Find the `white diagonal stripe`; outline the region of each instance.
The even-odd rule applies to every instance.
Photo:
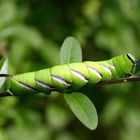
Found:
[[[105,70],[111,75],[112,75],[112,74],[109,68],[106,66],[102,64],[99,65]]]
[[[60,77],[54,75],[50,75],[52,76],[52,79],[56,80],[58,82],[67,86],[70,86],[70,84],[65,81],[65,80]]]
[[[101,79],[103,77],[101,75],[97,70],[90,66],[88,66],[88,69],[92,72],[98,77]]]
[[[19,82],[19,85],[24,88],[25,88],[34,92],[40,92],[38,90],[22,82]]]
[[[84,75],[79,72],[75,70],[71,69],[71,72],[82,80],[86,82],[88,82],[88,81]]]
[[[35,80],[37,84],[43,87],[49,89],[47,90],[52,90],[54,89],[47,84],[42,81],[38,80]]]
[[[113,64],[109,64],[111,68],[115,70],[115,66]]]

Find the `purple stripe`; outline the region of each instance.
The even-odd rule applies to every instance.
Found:
[[[24,88],[25,88],[34,92],[37,92],[38,94],[39,91],[33,87],[26,84],[20,81],[19,80],[19,85],[23,87]]]
[[[136,65],[136,61],[132,58],[130,54],[127,54],[128,59],[135,65]]]
[[[107,71],[111,76],[112,74],[112,73],[110,69],[106,66],[104,64],[100,64],[100,65],[105,71],[106,69],[106,73]]]
[[[91,70],[97,77],[102,78],[102,74],[97,70],[91,66],[87,66],[89,70]]]
[[[64,79],[60,77],[55,75],[51,75],[52,79],[58,82],[67,86],[70,86],[70,83]]]
[[[36,83],[41,86],[49,90],[53,90],[55,89],[46,83],[40,80],[35,80]]]
[[[115,66],[114,65],[109,63],[110,67],[114,70],[115,70]]]
[[[86,82],[88,82],[88,78],[80,72],[76,70],[72,69],[71,68],[71,72],[81,79],[82,80]]]

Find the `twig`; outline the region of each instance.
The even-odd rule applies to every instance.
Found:
[[[125,83],[132,82],[136,82],[140,81],[140,77],[127,77],[129,78],[125,78],[112,80],[100,82],[99,85],[109,85],[114,84]]]
[[[125,78],[112,80],[100,82],[98,85],[102,85],[100,86],[105,85],[109,85],[114,84],[125,83],[132,82],[136,82],[140,81],[140,77],[127,77],[129,78]],[[8,90],[4,92],[0,92],[0,97],[13,96],[15,96]]]
[[[13,96],[11,93],[12,92],[6,91],[2,92],[0,92],[0,97]]]

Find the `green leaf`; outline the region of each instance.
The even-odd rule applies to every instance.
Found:
[[[78,41],[73,37],[67,37],[64,41],[61,48],[60,53],[60,63],[62,64],[66,64],[74,62],[81,62],[82,60],[82,54],[81,47]]]
[[[74,93],[70,94],[64,94],[64,97],[70,108],[77,118],[88,128],[92,130],[96,129],[98,123],[98,119],[96,110],[93,104],[84,94],[80,93]],[[68,37],[65,39],[60,51],[60,58],[61,64],[66,64],[74,62],[81,62],[82,60],[82,54],[81,47],[78,41],[73,37]]]
[[[0,62],[0,74],[7,74],[8,70],[8,60],[6,59],[2,59]],[[0,78],[0,86],[1,88],[4,83],[6,79],[7,78],[1,77]]]
[[[88,98],[86,95],[79,93],[74,92],[71,94],[64,94],[64,97],[65,99],[72,111],[79,120],[88,128],[92,130],[96,129],[98,122],[98,118],[96,110],[93,104]]]

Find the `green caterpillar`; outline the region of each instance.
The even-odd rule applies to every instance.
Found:
[[[10,83],[10,88],[9,90],[15,95],[17,95],[29,93],[43,93],[41,92],[48,94],[52,92],[53,91],[65,92],[65,93],[79,90],[80,89],[86,85],[90,85],[97,84],[102,81],[105,81],[118,78],[122,78],[124,77],[133,75],[135,71],[136,65],[136,59],[130,54],[124,54],[105,61],[96,61],[98,62],[87,61],[80,63],[73,63],[61,65],[54,66],[50,68],[41,70],[39,71],[20,74],[11,76],[4,74],[2,75],[6,77],[8,77],[9,85]]]

